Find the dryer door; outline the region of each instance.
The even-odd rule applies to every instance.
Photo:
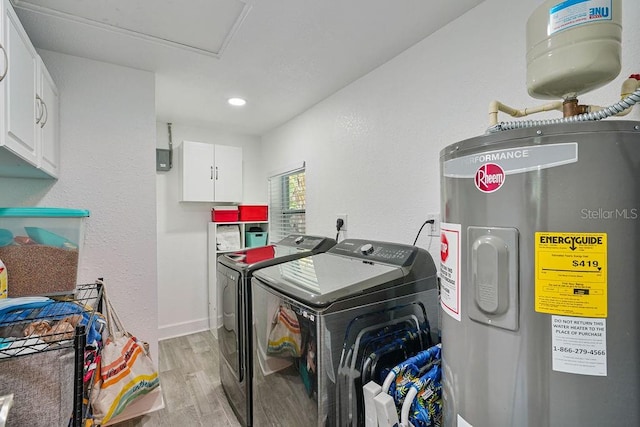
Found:
[[[220,354],[226,361],[238,381],[243,380],[243,372],[241,360],[241,342],[242,336],[241,313],[241,309],[239,305],[241,299],[239,295],[241,277],[240,273],[223,265],[218,264],[217,271],[217,285],[220,290],[218,294],[222,296],[222,322],[219,322],[218,335]]]

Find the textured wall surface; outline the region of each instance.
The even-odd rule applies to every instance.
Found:
[[[47,51],[40,52],[60,91],[61,172],[58,180],[0,179],[0,206],[44,206],[88,209],[91,215],[87,222],[84,249],[80,256],[79,283],[91,283],[98,277],[104,277],[111,297],[124,323],[131,332],[150,343],[153,355],[157,356],[158,324],[157,315],[155,149],[155,99],[154,74]]]
[[[264,175],[259,137],[227,132],[217,129],[172,124],[172,137],[174,148],[174,167],[169,172],[157,172],[158,283],[159,333],[160,339],[191,333],[208,329],[208,274],[209,258],[207,252],[207,225],[211,218],[211,209],[214,203],[191,202],[179,202],[181,195],[181,167],[177,151],[184,140],[243,147],[243,189],[244,203],[267,203],[266,191],[267,183],[261,179]],[[168,132],[166,123],[157,123],[157,140],[159,148],[168,148]],[[216,261],[211,261],[214,268]]]
[[[340,213],[348,214],[348,237],[373,239],[412,243],[427,214],[440,212],[439,151],[449,144],[483,134],[488,126],[488,104],[495,99],[520,108],[548,102],[530,98],[526,91],[525,31],[527,18],[541,2],[537,0],[513,1],[487,0],[457,20],[291,121],[263,136],[265,162],[269,171],[302,160],[307,160],[307,221],[309,233],[335,235],[335,216]],[[614,82],[581,98],[582,103],[608,105],[617,101],[621,82],[630,74],[640,72],[640,3],[624,1],[623,70]],[[430,241],[424,230],[417,245],[430,248],[431,254],[438,254],[437,238]],[[640,119],[640,107],[626,119]],[[555,117],[552,113],[535,117]],[[501,115],[500,120],[510,120],[508,116]]]
[[[264,135],[262,149],[252,137],[174,124],[174,143],[186,139],[244,147],[245,201],[252,203],[266,202],[266,172],[286,169],[290,165],[307,161],[308,233],[335,236],[335,214],[348,213],[348,236],[412,243],[427,214],[439,212],[438,152],[451,143],[481,134],[487,129],[487,104],[495,98],[518,108],[543,103],[526,95],[525,23],[540,0],[487,0],[462,17],[288,123]],[[41,52],[61,91],[62,172],[58,181],[0,178],[0,206],[61,206],[91,210],[80,274],[82,282],[105,276],[127,327],[156,346],[158,324],[168,335],[201,329],[206,322],[206,224],[211,204],[178,203],[178,171],[155,173],[156,124],[154,114],[154,76],[149,73],[50,52]],[[617,100],[620,82],[629,74],[640,72],[640,4],[629,0],[624,2],[623,71],[614,83],[581,97],[582,102],[607,105]],[[418,244],[437,254],[437,239],[430,240],[424,231]],[[166,124],[157,124],[157,147],[166,148]],[[640,120],[640,107],[626,118]]]

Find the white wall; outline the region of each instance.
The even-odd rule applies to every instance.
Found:
[[[487,0],[460,18],[390,61],[284,125],[263,136],[263,151],[268,171],[302,160],[307,160],[307,232],[331,236],[335,234],[335,214],[348,213],[348,236],[412,243],[427,214],[440,212],[439,151],[446,146],[466,138],[482,135],[488,126],[488,103],[496,98],[510,105],[522,107],[548,102],[531,98],[526,94],[525,31],[527,18],[542,1]],[[640,26],[636,23],[640,13],[640,3],[626,0],[623,25],[623,71],[614,83],[581,97],[583,103],[608,105],[618,100],[620,83],[630,74],[640,72]],[[426,248],[430,242],[424,230],[417,244]],[[430,249],[435,258],[439,247],[435,238]],[[640,111],[638,107],[627,119],[639,120]],[[501,120],[510,120],[509,116],[500,116]],[[557,117],[548,114],[537,117]]]
[[[85,244],[81,256],[78,282],[91,284],[97,277],[104,277],[109,294],[127,328],[138,337],[150,343],[153,356],[157,362],[157,309],[155,167],[155,79],[152,73],[145,72],[47,51],[40,52],[60,91],[60,117],[61,167],[59,180],[0,179],[0,206],[45,206],[88,209],[91,215],[87,222]]]
[[[180,202],[180,178],[181,168],[177,151],[184,140],[243,147],[243,201],[248,204],[267,202],[267,184],[263,164],[259,137],[227,132],[214,128],[205,128],[181,125],[173,123],[172,128],[172,137],[174,148],[174,166],[170,172],[157,172],[156,177],[157,204],[159,333],[161,339],[192,333],[208,329],[208,286],[207,225],[211,218],[212,203]],[[158,148],[168,148],[168,131],[166,123],[157,123]]]

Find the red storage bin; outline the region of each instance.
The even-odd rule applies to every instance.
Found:
[[[239,209],[226,209],[212,208],[212,222],[237,222],[239,219]]]
[[[268,205],[238,205],[239,211],[239,221],[268,221]]]
[[[275,250],[274,246],[264,246],[247,250],[244,252],[246,256],[244,262],[247,264],[251,264],[269,259],[273,259],[275,256]]]

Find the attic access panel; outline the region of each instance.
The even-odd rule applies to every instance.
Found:
[[[160,43],[196,51],[213,56],[220,56],[249,11],[250,5],[240,0],[94,0],[90,1],[66,0],[14,0],[15,7],[33,11],[124,33]]]

